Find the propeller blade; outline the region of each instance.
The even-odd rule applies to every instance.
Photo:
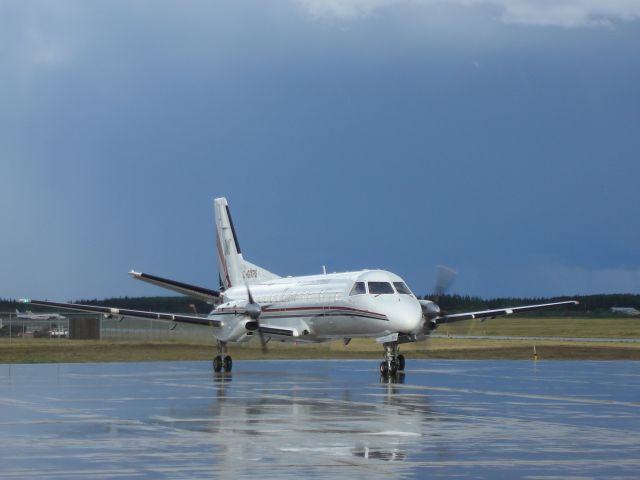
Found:
[[[438,303],[441,297],[450,287],[457,276],[457,272],[451,268],[443,265],[438,265],[436,269],[434,293],[430,300],[420,300],[425,320],[424,329],[426,335],[438,327],[437,319],[447,313],[440,309]]]
[[[267,354],[268,350],[266,346],[267,342],[262,331],[260,327],[259,317],[262,312],[262,308],[259,304],[255,302],[250,290],[248,282],[245,282],[246,287],[248,296],[248,302],[245,307],[245,311],[248,316],[254,320],[255,320],[258,326],[257,330],[258,330],[260,340],[261,348],[263,354]]]
[[[252,295],[250,290],[248,282],[245,281],[245,285],[247,290],[248,296],[248,300],[250,304],[254,304],[255,303]]]
[[[261,349],[263,354],[267,354],[268,352],[267,346],[267,342],[265,339],[263,332],[259,329],[259,336],[261,345]]]
[[[457,272],[449,267],[442,265],[438,265],[436,268],[436,279],[434,292],[437,299],[444,294],[450,287],[457,276]]]
[[[262,308],[259,304],[255,302],[250,290],[249,286],[247,282],[245,282],[246,287],[248,295],[248,302],[244,307],[246,315],[248,315],[251,319],[256,321],[259,326],[259,318],[262,312]]]
[[[474,332],[479,322],[479,320],[477,319],[474,319],[470,320],[468,328],[467,327],[466,335],[469,336],[473,335],[476,332]]]

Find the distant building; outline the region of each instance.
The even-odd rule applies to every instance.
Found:
[[[637,309],[632,307],[611,307],[610,309],[612,312],[631,316],[636,316],[640,315],[640,310]]]

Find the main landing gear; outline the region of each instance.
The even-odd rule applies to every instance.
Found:
[[[399,372],[403,372],[405,367],[405,357],[401,354],[399,354],[399,349],[398,342],[388,342],[383,344],[384,348],[384,359],[380,364],[380,372],[382,377],[387,377],[396,375]]]
[[[227,372],[231,372],[232,368],[232,359],[227,353],[226,346],[226,342],[219,341],[217,342],[218,350],[218,355],[213,358],[213,370],[216,372],[221,372],[223,369]]]

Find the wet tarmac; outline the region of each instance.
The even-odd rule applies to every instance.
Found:
[[[213,374],[209,362],[173,362],[113,364],[0,365],[0,479],[137,478],[297,478],[419,478],[638,479],[640,474],[640,364],[636,362],[457,361],[410,360],[406,374],[395,383],[379,379],[376,361],[237,361],[232,374]]]

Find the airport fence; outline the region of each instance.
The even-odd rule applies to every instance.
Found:
[[[30,317],[12,312],[0,312],[0,341],[17,342],[36,338],[54,341],[61,339],[86,340],[160,342],[192,343],[197,344],[214,344],[214,339],[206,327],[194,325],[177,324],[149,319],[142,319],[127,317],[114,317],[108,318],[100,314],[72,313],[61,313],[55,317],[53,312],[50,318],[45,318],[39,314],[34,314]]]

